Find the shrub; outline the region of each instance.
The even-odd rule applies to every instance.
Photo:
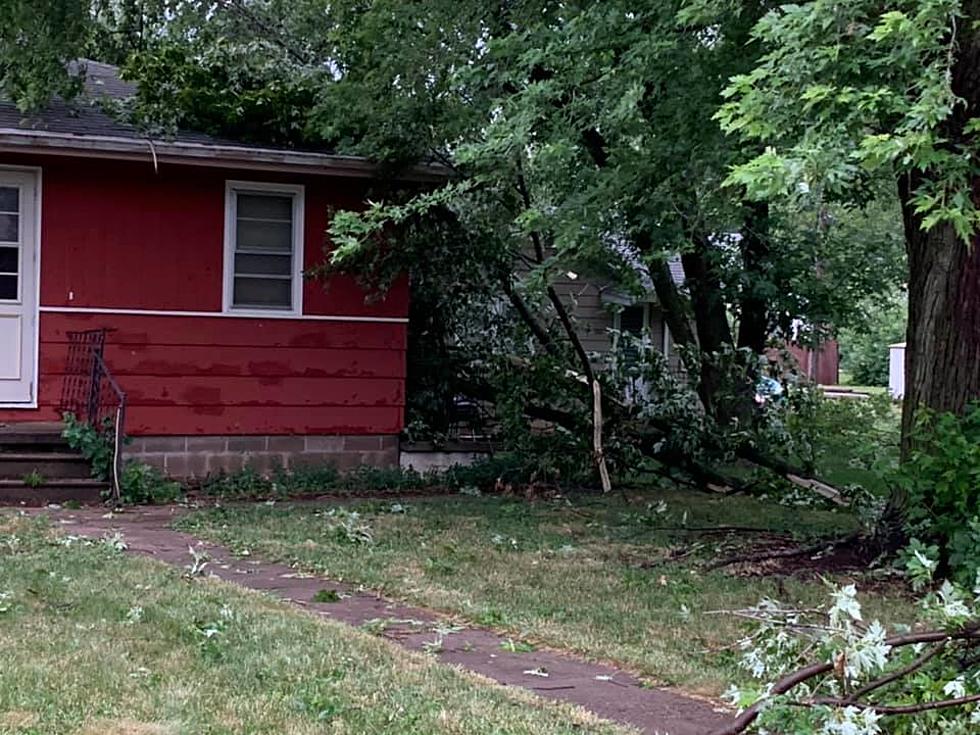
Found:
[[[349,491],[386,492],[396,492],[417,491],[436,484],[434,475],[423,475],[412,469],[404,469],[397,467],[390,468],[369,466],[361,466],[341,477],[337,485],[339,489]]]
[[[143,504],[166,503],[174,502],[180,498],[182,493],[180,484],[166,477],[155,467],[135,461],[125,463],[120,480],[120,501],[124,504]]]
[[[909,527],[910,534],[938,545],[942,562],[961,582],[973,584],[976,569],[980,566],[980,404],[974,404],[963,415],[923,413],[914,433],[912,451],[895,477],[896,484],[908,493]]]
[[[113,457],[113,426],[109,419],[99,428],[85,422],[79,421],[73,413],[68,412],[63,415],[64,428],[61,436],[66,440],[70,447],[80,452],[90,463],[93,477],[105,481],[109,480],[112,469]]]
[[[252,468],[246,467],[239,471],[230,473],[223,471],[206,476],[199,484],[197,488],[202,494],[219,497],[234,498],[252,498],[273,497],[281,494],[272,479],[265,477]]]
[[[436,484],[431,476],[424,476],[412,470],[366,466],[360,467],[343,476],[332,464],[301,466],[292,469],[278,468],[266,476],[250,467],[231,473],[221,473],[208,476],[197,487],[202,494],[217,497],[248,499],[269,498],[281,498],[332,493],[381,492],[401,492],[419,490]]]
[[[79,451],[90,463],[93,477],[103,481],[110,481],[112,473],[114,444],[114,428],[111,420],[106,420],[100,428],[78,420],[71,412],[63,415],[65,426],[62,435],[71,447]],[[154,467],[135,461],[129,461],[124,465],[120,479],[120,502],[124,504],[145,504],[173,502],[181,496],[180,484],[170,480]]]
[[[522,454],[514,452],[505,452],[481,459],[470,465],[461,465],[452,467],[444,471],[439,478],[441,484],[450,489],[476,488],[483,491],[493,491],[499,484],[508,485],[520,485],[527,484],[539,479],[540,465],[537,460],[529,460]]]
[[[273,472],[271,478],[276,490],[284,494],[305,494],[321,492],[326,488],[331,488],[336,486],[340,478],[340,472],[332,465],[326,464],[323,465],[300,466],[288,471],[283,468],[279,468]]]
[[[790,437],[790,454],[809,469],[815,470],[829,464],[839,464],[843,457],[851,467],[881,472],[892,469],[897,461],[900,432],[899,417],[892,399],[884,394],[873,395],[865,399],[829,399],[816,387],[802,386],[789,391],[783,422]]]
[[[483,459],[466,466],[456,466],[437,472],[420,473],[410,468],[361,466],[343,475],[332,465],[301,466],[289,469],[279,468],[265,476],[249,466],[235,473],[218,473],[204,478],[197,488],[202,495],[240,499],[281,498],[321,494],[396,493],[475,488],[484,491],[492,491],[501,483],[508,485],[522,485],[539,479],[540,465],[537,460],[529,459],[520,454],[507,452]]]

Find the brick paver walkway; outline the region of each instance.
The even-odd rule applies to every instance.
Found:
[[[182,567],[190,564],[189,545],[205,549],[210,558],[208,569],[217,577],[255,590],[264,591],[316,614],[356,626],[375,619],[387,621],[382,635],[410,649],[420,650],[435,638],[432,627],[441,617],[430,610],[404,605],[330,580],[300,574],[285,565],[235,557],[228,549],[173,530],[170,525],[179,508],[153,507],[109,515],[101,510],[46,510],[72,534],[96,537],[119,531],[124,536],[129,551]],[[507,685],[523,687],[545,697],[575,703],[607,719],[634,726],[646,733],[661,735],[705,735],[726,722],[730,715],[707,702],[663,689],[645,687],[634,676],[609,666],[590,663],[569,654],[539,649],[528,653],[511,653],[502,649],[505,637],[486,629],[472,627],[443,636],[442,650],[435,654],[442,661],[468,669]],[[343,593],[337,602],[315,603],[312,598],[324,588]]]

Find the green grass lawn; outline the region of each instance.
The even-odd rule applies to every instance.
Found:
[[[404,502],[362,502],[347,506],[362,515],[353,522],[370,535],[370,541],[355,544],[336,518],[313,506],[263,505],[202,510],[176,521],[179,528],[229,545],[234,550],[270,558],[460,615],[466,620],[510,631],[515,638],[577,651],[590,657],[625,664],[656,682],[715,696],[738,675],[734,644],[745,628],[734,617],[712,612],[750,606],[767,596],[808,606],[826,599],[827,587],[817,579],[736,576],[726,571],[703,572],[703,561],[745,540],[745,536],[706,535],[657,527],[740,525],[795,532],[801,539],[851,530],[854,524],[846,514],[784,507],[751,499],[650,491],[627,505],[619,496],[576,498],[573,503],[462,496]],[[898,591],[877,593],[867,600],[869,614],[892,620],[911,617],[911,607]]]
[[[853,388],[870,393],[873,397],[865,400],[851,398],[826,400],[819,416],[815,441],[818,457],[815,470],[819,478],[840,487],[859,485],[880,496],[889,492],[886,478],[889,470],[898,464],[901,406],[884,397],[886,388]]]
[[[32,735],[147,735],[367,733],[471,734],[530,733],[627,733],[572,707],[546,703],[520,691],[507,690],[338,623],[322,621],[261,595],[208,579],[182,579],[178,570],[144,559],[127,556],[109,544],[56,539],[44,521],[0,514],[0,733]]]

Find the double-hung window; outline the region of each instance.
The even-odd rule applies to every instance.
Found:
[[[301,313],[303,241],[303,187],[278,184],[261,184],[253,182],[228,182],[226,198],[226,237],[224,306],[226,311]]]

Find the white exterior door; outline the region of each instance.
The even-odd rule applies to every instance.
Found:
[[[37,283],[39,240],[37,229],[38,199],[38,177],[36,173],[0,169],[0,405],[29,407],[36,404],[36,367],[38,304]]]

